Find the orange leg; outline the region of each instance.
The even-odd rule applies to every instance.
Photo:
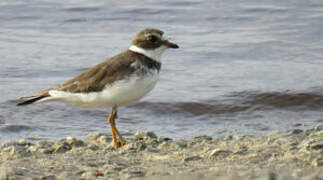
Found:
[[[122,146],[123,146],[127,143],[126,142],[119,132],[117,128],[115,128],[115,131],[118,136],[119,136],[120,144]]]
[[[110,114],[108,118],[108,121],[111,127],[112,135],[113,139],[113,143],[116,150],[119,146],[118,141],[117,143],[117,138],[115,128],[116,130],[115,123],[116,114],[113,110],[112,108],[112,112],[111,110]]]
[[[118,137],[119,135],[120,145],[123,146],[127,143],[126,142],[121,135],[115,125],[115,119],[117,116],[117,106],[114,106],[112,109],[108,118],[108,121],[111,127],[113,139],[113,142],[115,149],[119,148],[119,144],[117,139],[117,135]]]

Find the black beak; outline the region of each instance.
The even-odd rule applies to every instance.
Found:
[[[180,47],[176,44],[171,42],[170,42],[166,40],[164,43],[167,48],[174,48],[175,49]]]

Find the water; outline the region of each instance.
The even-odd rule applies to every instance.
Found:
[[[1,0],[0,6],[0,141],[19,139],[37,140],[44,139],[57,139],[67,136],[83,137],[91,132],[111,133],[106,118],[108,109],[79,109],[58,103],[50,103],[19,107],[15,106],[18,97],[59,84],[107,58],[112,56],[127,48],[132,37],[138,31],[147,27],[161,28],[171,40],[181,45],[179,50],[170,50],[164,54],[160,81],[152,92],[139,103],[119,109],[118,129],[126,136],[131,136],[137,131],[154,131],[158,134],[176,139],[191,137],[204,134],[215,136],[242,134],[258,134],[297,127],[304,128],[323,122],[323,1],[265,1],[261,2],[252,0],[242,1],[207,0],[203,1],[112,1],[68,0],[48,1],[32,0],[28,1],[18,0]]]

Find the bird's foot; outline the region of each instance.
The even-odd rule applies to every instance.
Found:
[[[119,147],[122,147],[126,145],[126,141],[123,139],[121,140],[120,138],[120,141],[113,141],[114,148],[117,150]]]
[[[126,141],[124,139],[120,139],[120,145],[121,147],[126,145]]]

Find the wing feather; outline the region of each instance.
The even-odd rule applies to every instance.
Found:
[[[51,90],[59,90],[73,93],[84,92],[97,92],[102,90],[107,84],[111,84],[116,81],[124,78],[135,72],[135,68],[130,65],[136,60],[130,57],[131,53],[129,50],[119,54],[91,68],[77,76],[71,79],[64,83],[52,88],[47,89],[34,93],[26,95],[20,98],[29,98],[43,96],[47,94]]]

